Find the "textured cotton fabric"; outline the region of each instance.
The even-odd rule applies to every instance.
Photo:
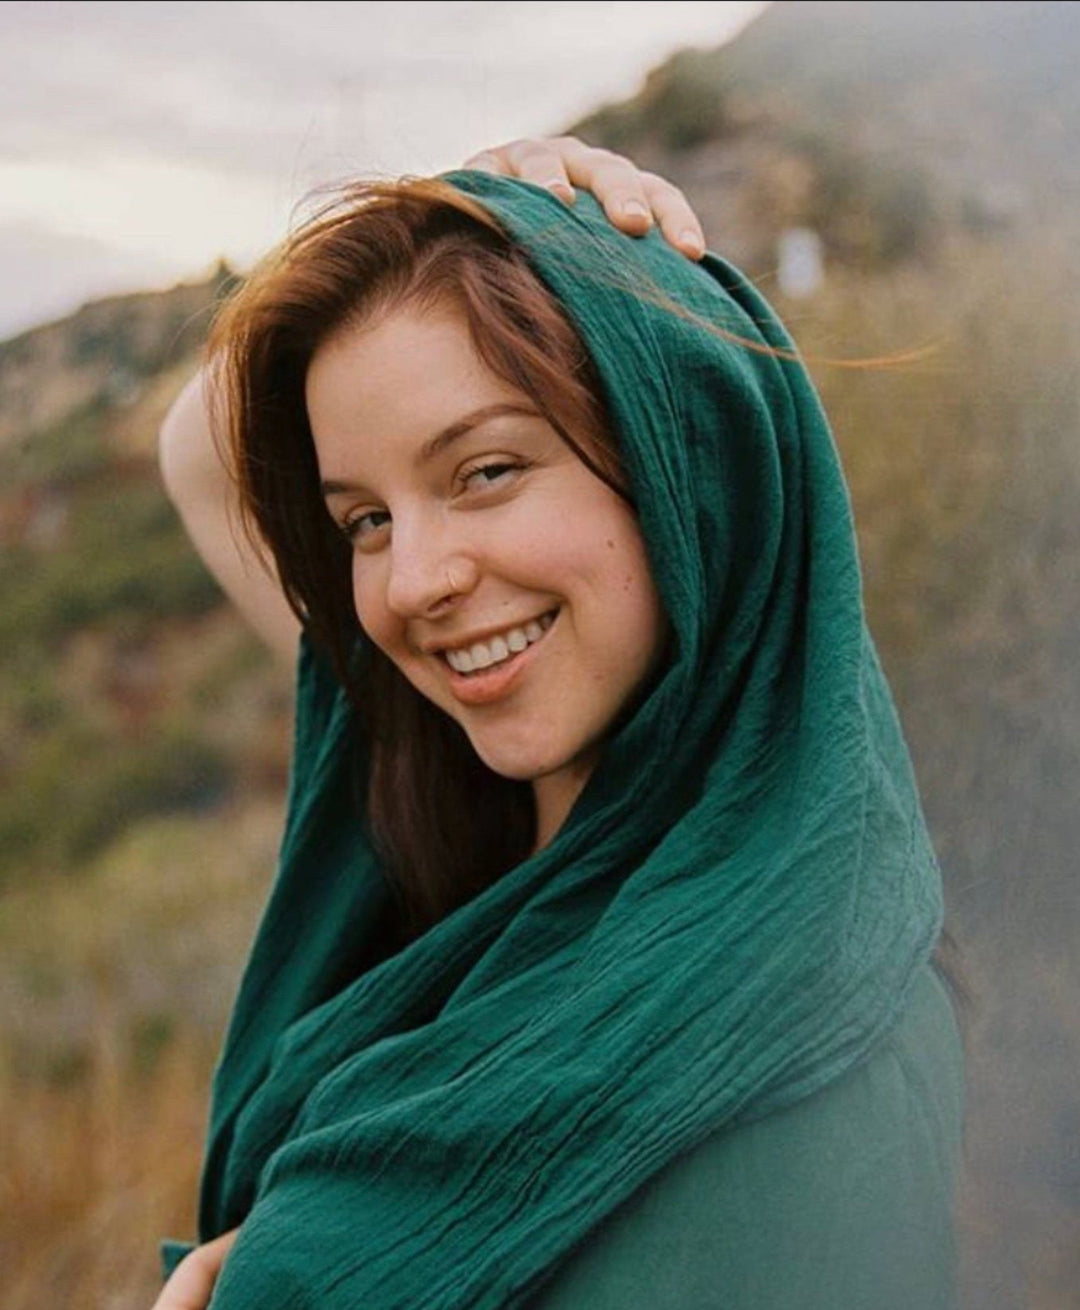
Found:
[[[666,1167],[592,1232],[528,1306],[528,1310],[956,1310],[956,1253],[950,1205],[962,1131],[963,1071],[960,1045],[949,994],[931,966],[917,974],[900,1021],[866,1059],[812,1095],[762,1119],[718,1133]]]
[[[803,369],[769,307],[737,271],[713,256],[694,266],[653,236],[638,241],[616,233],[586,195],[569,211],[545,190],[477,173],[449,178],[484,204],[522,248],[577,326],[600,373],[674,641],[669,663],[614,738],[556,840],[397,953],[373,965],[389,896],[352,789],[353,716],[317,652],[303,643],[292,793],[278,876],[252,951],[216,1079],[200,1220],[202,1240],[244,1223],[211,1302],[215,1310],[524,1306],[595,1226],[669,1164],[727,1126],[745,1124],[804,1100],[866,1059],[896,1024],[939,934],[940,883],[894,708],[865,625],[849,503],[828,427]]]

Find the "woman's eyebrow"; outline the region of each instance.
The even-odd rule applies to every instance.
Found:
[[[520,403],[502,402],[480,407],[452,423],[424,443],[417,455],[415,463],[420,464],[426,463],[440,454],[452,443],[476,428],[495,418],[507,415],[521,415],[533,417],[539,417],[534,407]]]
[[[418,466],[430,461],[443,452],[456,441],[475,429],[496,418],[511,415],[531,417],[541,417],[536,409],[526,404],[507,402],[502,402],[483,406],[468,413],[441,430],[423,444],[417,454],[414,461]],[[357,484],[336,479],[324,479],[320,484],[323,497],[360,490]]]

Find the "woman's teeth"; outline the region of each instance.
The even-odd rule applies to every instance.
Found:
[[[540,639],[555,620],[556,610],[522,626],[512,628],[484,642],[479,642],[467,648],[445,651],[444,655],[451,668],[458,673],[467,674],[501,663]]]

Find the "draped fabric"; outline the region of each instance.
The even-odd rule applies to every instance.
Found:
[[[711,254],[699,266],[672,252],[657,234],[638,240],[617,233],[585,194],[569,210],[543,189],[465,171],[447,178],[497,218],[577,326],[600,374],[674,640],[662,673],[615,735],[556,840],[390,957],[374,963],[388,895],[352,786],[356,723],[320,654],[303,642],[291,797],[278,875],[247,967],[216,1079],[201,1205],[201,1240],[244,1223],[211,1302],[215,1310],[522,1306],[597,1223],[669,1163],[713,1134],[797,1102],[864,1059],[893,1027],[941,926],[940,884],[904,742],[864,618],[850,505],[828,426],[803,367],[770,307],[739,272]]]

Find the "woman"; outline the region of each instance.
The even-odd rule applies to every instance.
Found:
[[[245,502],[303,625],[294,780],[279,877],[252,953],[217,1079],[200,1223],[206,1237],[240,1231],[212,1295],[223,1310],[252,1306],[948,1306],[951,1295],[949,1203],[958,1118],[957,1042],[947,999],[928,965],[940,925],[939,884],[905,751],[862,614],[850,516],[828,431],[791,346],[760,296],[719,259],[695,268],[653,238],[637,244],[614,232],[585,197],[565,216],[549,193],[472,171],[437,183],[362,191],[301,234],[251,281],[218,330],[219,384]],[[204,1304],[224,1239],[204,1252],[191,1304]]]

